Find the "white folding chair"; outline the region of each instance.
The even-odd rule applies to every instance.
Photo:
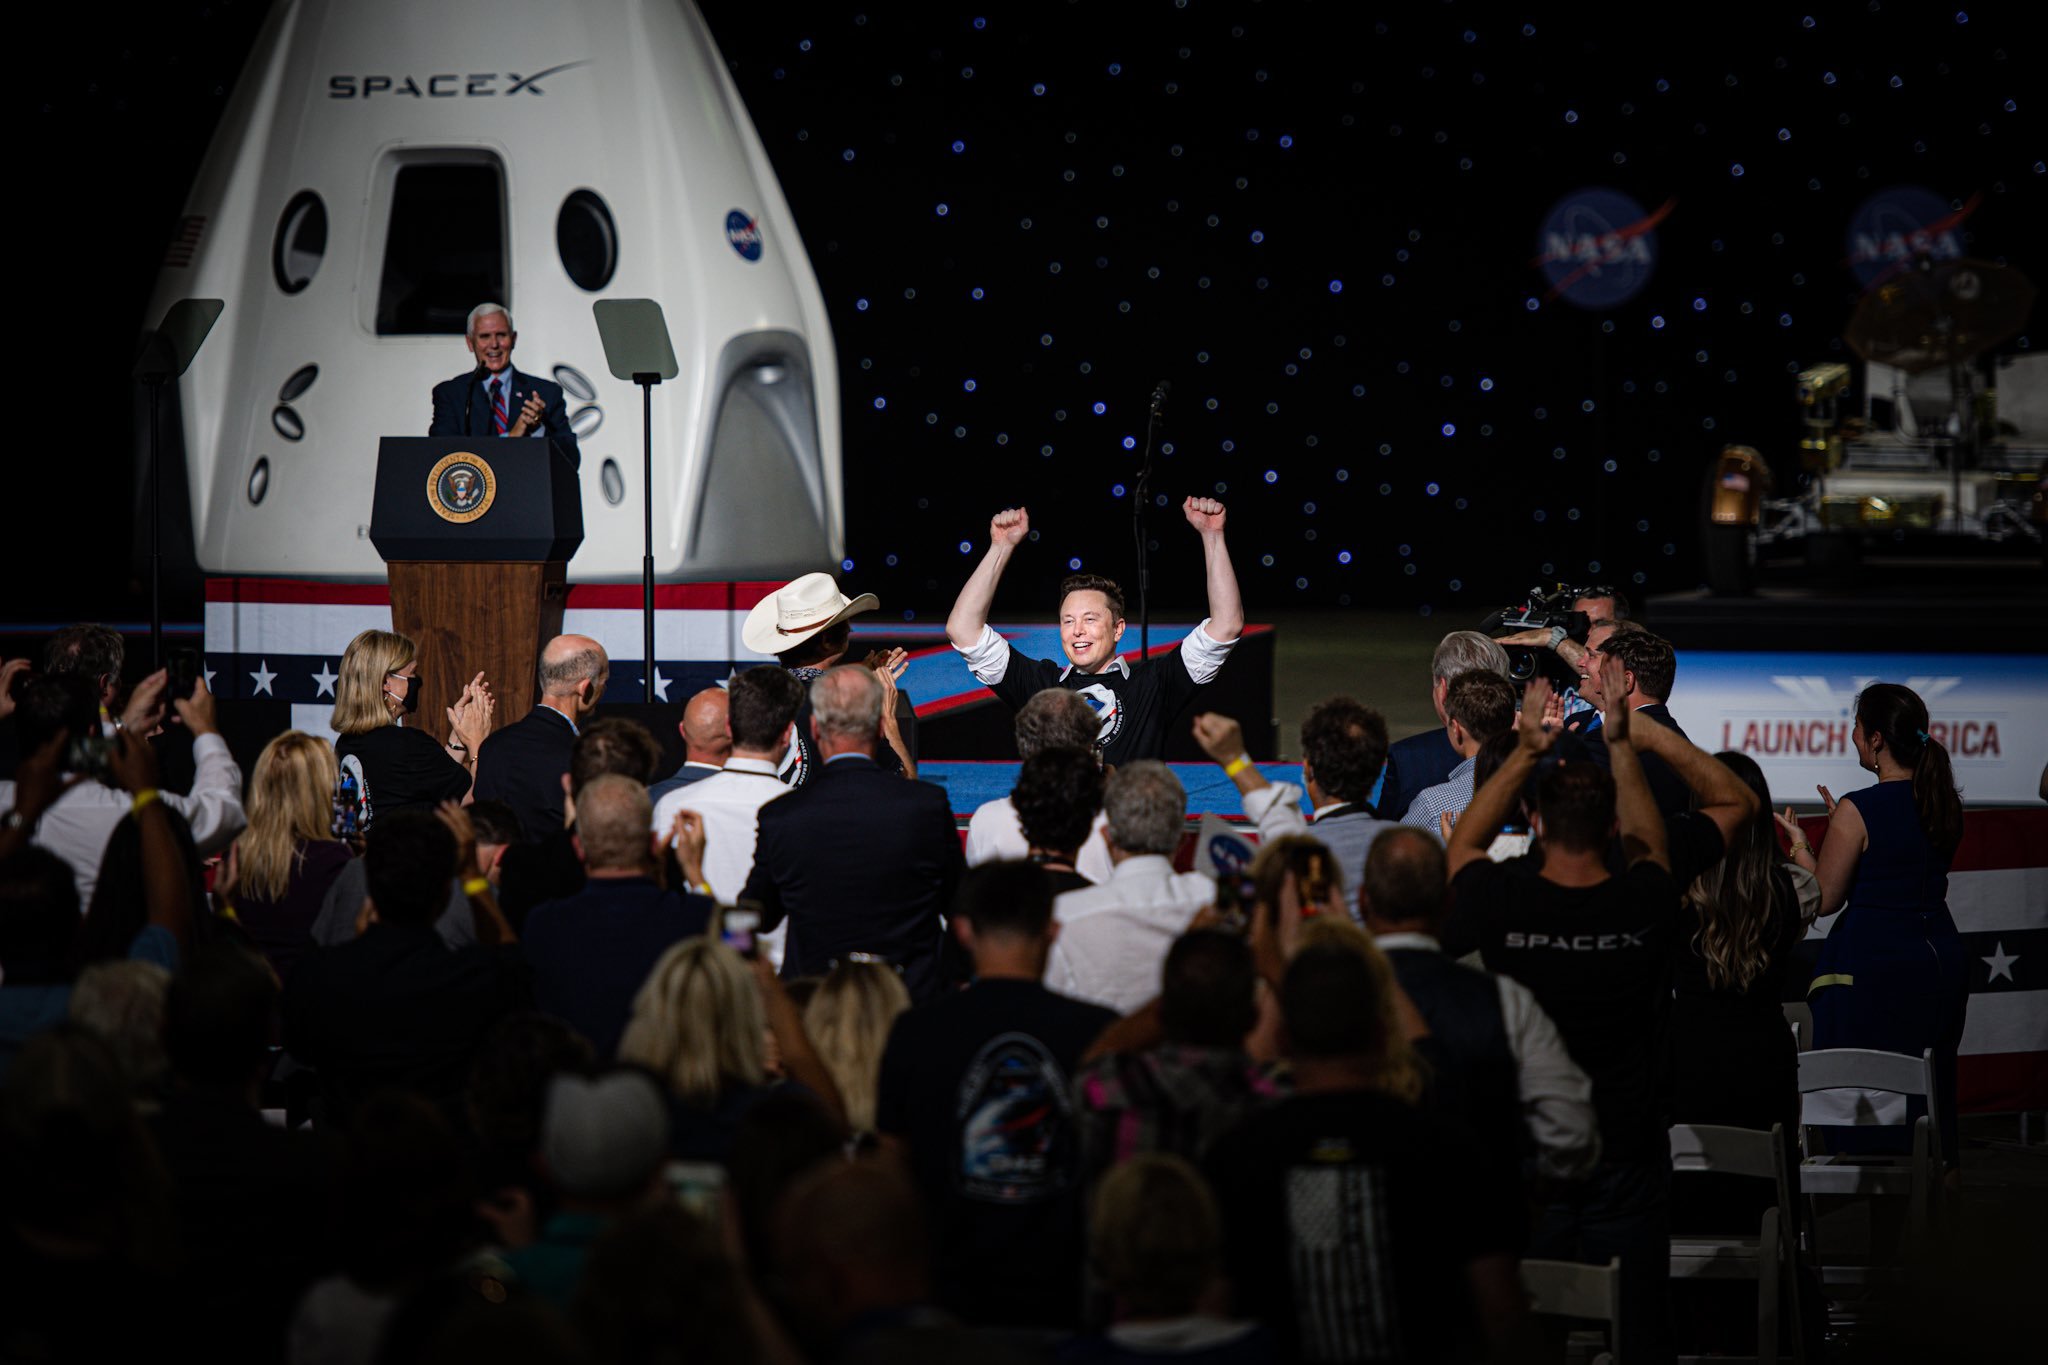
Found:
[[[1594,1358],[1594,1365],[1618,1365],[1619,1351],[1621,1262],[1618,1257],[1601,1266],[1559,1260],[1523,1259],[1519,1267],[1533,1314],[1605,1322],[1607,1351]]]
[[[1805,1052],[1811,1049],[1814,1023],[1811,1006],[1804,1001],[1783,1003],[1781,1007],[1787,1023],[1794,1035],[1797,1052]]]
[[[1799,1088],[1804,1098],[1805,1157],[1800,1167],[1800,1190],[1809,1201],[1816,1197],[1902,1197],[1908,1200],[1906,1254],[1916,1256],[1929,1247],[1935,1205],[1943,1171],[1939,1129],[1933,1118],[1935,1084],[1931,1049],[1918,1057],[1866,1049],[1828,1049],[1799,1053]],[[1824,1126],[1903,1126],[1906,1122],[1906,1098],[1921,1097],[1930,1112],[1912,1120],[1910,1156],[1819,1154],[1820,1142],[1812,1130]],[[1875,1265],[1825,1264],[1817,1236],[1811,1249],[1827,1284],[1864,1284],[1887,1278],[1900,1267],[1882,1268]]]
[[[1781,1124],[1764,1131],[1709,1125],[1674,1125],[1669,1132],[1673,1173],[1716,1172],[1771,1181],[1776,1202],[1762,1213],[1757,1234],[1707,1235],[1674,1230],[1671,1240],[1671,1272],[1674,1279],[1755,1280],[1758,1286],[1757,1355],[1759,1365],[1776,1365],[1781,1293],[1791,1308],[1793,1359],[1805,1365],[1795,1236],[1786,1235],[1793,1207],[1785,1165],[1785,1136]]]

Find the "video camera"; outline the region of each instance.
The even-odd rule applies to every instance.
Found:
[[[1477,630],[1494,638],[1527,630],[1563,626],[1567,638],[1584,645],[1591,627],[1589,614],[1571,609],[1581,590],[1560,583],[1548,593],[1540,586],[1530,588],[1523,603],[1494,612],[1481,623]],[[1529,645],[1506,645],[1512,681],[1528,682],[1547,670],[1556,684],[1575,685],[1578,677],[1549,650]]]

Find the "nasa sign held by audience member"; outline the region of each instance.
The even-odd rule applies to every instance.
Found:
[[[1920,257],[1942,260],[1958,259],[1965,255],[1960,226],[1977,208],[1982,196],[1973,196],[1958,208],[1926,187],[1908,185],[1886,188],[1868,197],[1850,218],[1846,241],[1846,261],[1866,289],[1872,288]]]
[[[1868,684],[1879,680],[1904,683],[1927,701],[1931,735],[1948,749],[1965,803],[2037,802],[2039,778],[2048,758],[2048,731],[2041,726],[2041,699],[2048,694],[2048,656],[1972,655],[1712,653],[1681,652],[1670,710],[1695,744],[1710,751],[1731,749],[1748,754],[1764,768],[1776,803],[1813,804],[1816,785],[1826,785],[1838,796],[1863,784],[1852,739],[1855,696]]]
[[[1591,312],[1619,307],[1642,290],[1653,273],[1657,248],[1654,228],[1672,211],[1676,200],[1668,200],[1653,213],[1647,213],[1632,197],[1613,189],[1589,187],[1564,196],[1550,210],[1541,229],[1536,263],[1550,283],[1550,299],[1561,298]]]

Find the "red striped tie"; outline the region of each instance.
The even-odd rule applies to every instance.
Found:
[[[504,437],[508,431],[508,420],[503,379],[493,379],[489,386],[497,436]]]

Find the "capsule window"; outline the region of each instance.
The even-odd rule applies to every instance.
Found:
[[[463,335],[470,310],[482,300],[508,303],[504,188],[501,167],[493,160],[412,162],[398,166],[392,185],[375,329],[379,335]]]
[[[309,285],[318,269],[327,247],[328,225],[323,200],[313,191],[302,191],[290,200],[280,220],[273,248],[273,268],[278,287],[288,295],[297,294]]]
[[[592,191],[581,188],[567,197],[558,215],[557,228],[558,250],[566,273],[579,288],[592,292],[600,290],[609,283],[617,267],[618,247],[615,223],[603,199]]]

